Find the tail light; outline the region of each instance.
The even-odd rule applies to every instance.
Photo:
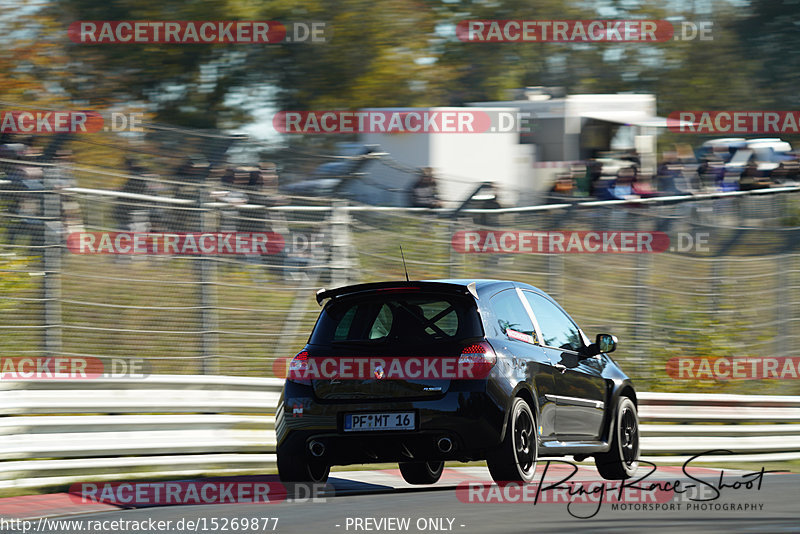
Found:
[[[472,375],[476,378],[485,378],[496,363],[497,357],[491,346],[486,341],[465,346],[461,351],[458,361],[459,368],[470,367],[473,371]]]
[[[308,352],[304,350],[296,355],[290,362],[287,372],[287,379],[291,380],[298,383],[306,385],[311,385],[310,379],[306,378],[308,367]]]

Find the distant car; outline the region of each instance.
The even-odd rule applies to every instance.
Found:
[[[719,158],[723,163],[727,163],[739,148],[746,148],[746,138],[720,138],[704,142],[696,151],[697,159],[702,160],[712,157]]]
[[[778,168],[781,162],[793,160],[797,157],[792,154],[792,147],[790,143],[777,138],[758,139],[748,140],[747,144],[747,148],[753,151],[753,155],[759,172],[768,175],[773,171]]]
[[[317,302],[325,304],[305,348],[292,359],[276,415],[278,475],[283,481],[325,482],[333,465],[398,461],[403,479],[412,484],[433,484],[440,478],[445,461],[486,460],[494,481],[532,481],[538,457],[573,456],[579,461],[593,456],[601,476],[610,479],[630,478],[638,466],[639,438],[636,394],[630,379],[608,355],[618,346],[615,336],[600,333],[593,344],[567,313],[543,291],[524,283],[494,280],[440,280],[370,283],[318,291]]]
[[[706,163],[706,169],[699,172],[709,172],[709,166],[719,170],[715,173],[718,184],[723,191],[761,187],[768,187],[773,180],[772,174],[777,170],[776,179],[790,180],[795,176],[794,169],[797,157],[792,151],[792,146],[779,138],[758,138],[754,139],[734,138],[723,138],[705,142],[698,150],[698,154]]]
[[[348,198],[358,196],[348,189],[355,183],[365,176],[364,169],[374,158],[378,151],[378,145],[362,145],[344,144],[340,147],[345,153],[336,160],[324,163],[317,167],[310,178],[285,185],[280,189],[288,195]]]

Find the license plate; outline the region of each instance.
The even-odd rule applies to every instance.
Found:
[[[387,430],[413,430],[415,427],[415,412],[393,412],[391,413],[369,413],[345,414],[344,423],[344,431],[349,432]]]

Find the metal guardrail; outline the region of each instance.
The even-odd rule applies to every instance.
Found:
[[[786,396],[642,392],[638,394],[642,453],[647,460],[655,461],[668,455],[671,461],[685,462],[694,455],[710,451],[730,450],[729,454],[702,455],[703,462],[776,461],[800,459],[800,418],[800,396]]]
[[[114,480],[134,478],[235,474],[275,469],[274,413],[283,383],[281,379],[219,376],[156,375],[141,379],[53,380],[0,380],[0,450],[0,490],[63,485],[82,480]],[[641,392],[639,396],[643,456],[652,461],[684,461],[695,454],[714,449],[730,450],[732,454],[704,456],[702,461],[762,461],[800,458],[800,396],[720,395]]]
[[[90,479],[103,480],[150,477],[248,473],[275,468],[274,414],[283,380],[263,378],[177,375],[155,375],[143,379],[33,380],[0,381],[0,414],[7,416],[0,419],[0,468],[0,489],[46,487]]]
[[[499,214],[557,210],[567,208],[590,208],[603,207],[671,204],[684,202],[779,194],[800,192],[800,185],[776,187],[741,191],[709,192],[698,192],[690,194],[661,196],[621,200],[578,200],[574,202],[545,204],[507,208],[471,208],[460,211],[465,214]],[[183,205],[198,204],[195,200],[123,192],[112,190],[72,187],[62,189],[68,193],[76,193],[138,200],[169,204]],[[435,208],[437,209],[388,206],[352,205],[342,207],[343,211],[354,212],[364,211],[369,212],[391,211],[396,212],[428,212],[449,214],[454,210],[446,208]],[[330,206],[272,206],[265,208],[269,211],[332,211]],[[238,204],[236,209],[265,209],[263,205]],[[218,202],[207,202],[202,205],[207,208],[227,206],[229,204]]]

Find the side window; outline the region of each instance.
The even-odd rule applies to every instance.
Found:
[[[548,299],[538,294],[527,291],[523,291],[524,295],[531,307],[541,330],[543,344],[552,347],[577,351],[581,349],[583,345],[581,334],[577,326],[565,313]]]
[[[349,308],[338,324],[335,331],[334,339],[337,340],[347,339],[356,314],[356,307],[354,306]]]
[[[385,304],[383,304],[370,330],[368,338],[371,339],[377,339],[387,337],[391,329],[393,321],[392,313],[389,307]]]
[[[490,303],[496,319],[499,330],[503,333],[509,330],[535,337],[535,330],[532,322],[528,314],[517,293],[514,289],[502,291],[491,298]]]

